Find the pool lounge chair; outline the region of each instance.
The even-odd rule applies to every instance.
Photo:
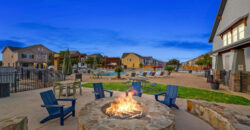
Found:
[[[147,76],[152,78],[155,77],[156,72],[152,72],[150,76]]]
[[[142,74],[138,77],[146,77],[147,76],[147,72],[142,72]]]

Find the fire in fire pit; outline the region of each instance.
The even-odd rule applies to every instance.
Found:
[[[133,98],[133,91],[132,91],[128,93],[128,96],[124,95],[122,95],[116,99],[114,100],[116,101],[107,104],[103,106],[102,111],[107,115],[112,118],[121,119],[134,119],[134,118],[138,119],[142,117],[143,115],[143,111],[140,104],[135,100]]]

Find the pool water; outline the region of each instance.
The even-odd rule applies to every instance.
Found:
[[[103,76],[117,76],[117,72],[107,71],[95,70],[93,70],[91,71],[96,73],[97,72],[104,72],[100,75]],[[124,75],[124,72],[119,73],[122,75],[120,76]]]

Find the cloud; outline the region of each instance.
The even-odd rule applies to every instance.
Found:
[[[212,44],[207,43],[197,42],[181,41],[159,41],[158,44],[155,45],[156,49],[157,47],[159,48],[163,47],[164,48],[177,48],[191,50],[204,50],[211,51],[212,47]]]
[[[73,47],[77,44],[82,44],[86,45],[90,47],[99,46],[107,46],[111,47],[116,46],[125,46],[134,45],[138,43],[136,41],[121,34],[120,32],[112,30],[104,29],[98,28],[100,29],[93,29],[95,28],[90,29],[86,29],[86,28],[82,29],[78,29],[61,27],[57,27],[50,25],[46,24],[34,23],[20,23],[16,25],[16,26],[27,32],[25,33],[33,33],[34,37],[43,41],[43,42],[52,43],[59,46],[63,45],[69,47]]]
[[[5,48],[7,46],[21,47],[24,47],[25,45],[25,43],[17,41],[9,40],[0,40],[0,48],[1,50]]]

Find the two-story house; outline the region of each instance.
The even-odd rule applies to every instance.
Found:
[[[140,68],[140,64],[144,64],[144,60],[143,57],[135,53],[123,53],[122,58],[122,64],[127,68]]]
[[[144,57],[135,53],[123,53],[122,58],[122,64],[128,68],[140,68],[140,64],[144,65],[143,66],[143,68],[149,68],[158,67],[162,67],[164,66],[164,62],[157,60],[150,56]]]
[[[250,9],[250,0],[222,0],[215,21],[209,40],[209,42],[213,42],[213,53],[212,51],[213,64],[212,66],[215,79],[224,80],[229,87],[233,91],[242,91],[247,88],[248,87],[250,92],[250,81],[248,85],[244,89],[242,85],[241,74],[250,72],[250,21],[249,17]]]
[[[3,66],[18,67],[29,67],[44,68],[46,67],[49,59],[49,55],[53,52],[51,50],[40,44],[38,45],[34,45],[26,47],[21,48],[19,47],[15,47],[7,46],[3,49],[2,53],[3,61]]]

